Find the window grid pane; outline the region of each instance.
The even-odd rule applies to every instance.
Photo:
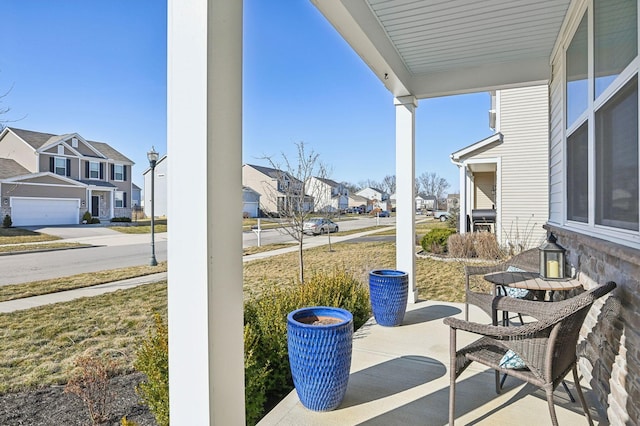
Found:
[[[567,110],[567,128],[571,127],[578,117],[587,109],[588,101],[588,47],[587,18],[585,13],[580,23],[566,52],[566,56],[567,70],[566,74]]]
[[[588,221],[588,124],[586,121],[572,134],[567,139],[567,199],[568,203],[567,212],[567,219],[585,223]]]
[[[631,230],[639,231],[639,202],[638,198],[639,184],[638,151],[638,98],[637,77],[635,77],[596,113],[596,224]]]
[[[595,0],[594,5],[594,45],[595,99],[599,96],[616,78],[637,55],[637,2],[625,0]]]

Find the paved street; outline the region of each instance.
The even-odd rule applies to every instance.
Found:
[[[376,218],[368,216],[363,216],[352,219],[340,220],[336,220],[340,231],[346,231],[365,228],[378,225],[395,225],[395,217],[381,218]],[[287,232],[281,229],[268,229],[261,232],[261,245],[281,243],[294,243],[295,241]],[[243,232],[243,248],[257,246],[258,244],[258,237],[254,231]],[[306,239],[322,238],[324,236],[305,236]]]
[[[54,278],[89,272],[93,272],[131,266],[144,265],[149,263],[151,253],[150,234],[124,234],[102,227],[51,227],[37,229],[38,231],[63,237],[65,241],[74,241],[93,245],[96,247],[76,249],[8,255],[0,256],[0,285],[14,284]],[[156,257],[159,262],[167,259],[167,233],[157,233],[156,238]]]

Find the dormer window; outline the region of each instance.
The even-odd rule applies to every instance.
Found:
[[[89,178],[92,179],[99,179],[100,177],[100,163],[96,162],[89,162]]]
[[[57,154],[60,155],[64,155],[64,146],[60,144],[60,145],[57,146]]]
[[[76,138],[72,138],[71,143],[72,141],[72,147],[74,148],[78,148],[78,139]]]

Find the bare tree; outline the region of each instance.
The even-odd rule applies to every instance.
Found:
[[[439,208],[439,204],[441,203],[446,190],[451,186],[446,180],[435,173],[428,173],[424,172],[417,178],[423,191],[427,195],[435,196],[437,205],[436,208]]]
[[[371,188],[381,189],[382,186],[381,183],[372,179],[367,179],[358,182],[360,189]]]
[[[304,260],[303,256],[304,224],[313,214],[314,204],[314,194],[317,198],[320,194],[309,193],[309,182],[312,177],[321,178],[326,178],[327,170],[324,164],[320,161],[319,156],[314,150],[307,150],[303,142],[298,142],[297,147],[297,153],[295,161],[291,161],[283,152],[278,160],[271,157],[264,157],[269,163],[272,169],[272,178],[276,181],[274,186],[266,187],[266,195],[276,207],[281,218],[285,218],[289,221],[282,229],[298,242],[299,274],[300,283],[304,283]]]
[[[355,194],[360,188],[355,184],[350,182],[344,181],[340,183],[348,190],[350,194]]]
[[[381,183],[381,189],[388,193],[389,194],[394,194],[396,191],[396,176],[394,175],[386,175],[383,179]]]

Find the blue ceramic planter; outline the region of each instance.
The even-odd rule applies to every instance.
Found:
[[[370,299],[373,313],[376,321],[379,325],[386,326],[397,326],[402,323],[406,309],[408,294],[408,274],[404,272],[396,270],[374,270],[369,273],[369,281]]]
[[[353,315],[348,311],[340,308],[330,307],[307,307],[289,313],[287,320],[288,351],[291,370],[295,387],[300,400],[306,408],[316,411],[329,411],[338,407],[344,397],[348,381],[351,362],[353,326]]]

